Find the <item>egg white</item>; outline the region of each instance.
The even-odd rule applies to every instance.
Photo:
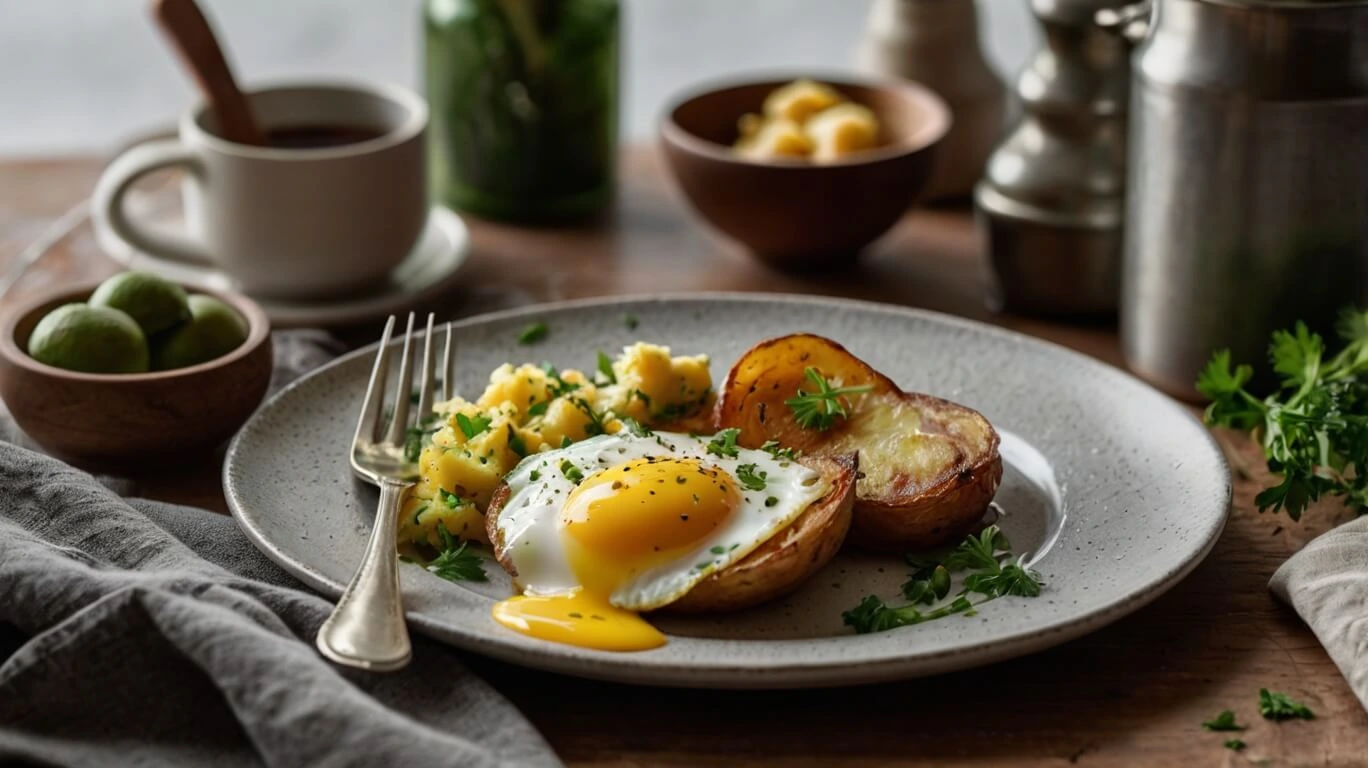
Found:
[[[612,466],[635,459],[658,457],[689,458],[717,467],[735,479],[738,465],[751,464],[765,474],[766,488],[761,491],[746,490],[739,482],[743,503],[728,520],[694,548],[677,559],[637,575],[612,593],[609,603],[620,608],[638,611],[654,610],[680,598],[704,578],[749,554],[784,528],[829,491],[829,484],[816,472],[800,464],[776,458],[764,451],[740,449],[736,458],[724,458],[706,452],[711,438],[659,432],[650,437],[625,434],[599,436],[559,449],[527,456],[505,479],[511,492],[495,524],[525,595],[547,595],[568,592],[580,586],[567,560],[558,513],[578,483],[567,477],[561,466],[567,461],[587,478]],[[766,507],[769,496],[778,500]]]

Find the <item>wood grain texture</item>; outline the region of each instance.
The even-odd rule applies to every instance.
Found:
[[[994,666],[922,680],[849,689],[781,693],[678,691],[579,681],[472,657],[469,662],[523,709],[570,765],[586,768],[780,765],[793,767],[958,766],[1368,766],[1368,717],[1310,631],[1266,590],[1268,577],[1292,552],[1348,515],[1333,502],[1311,509],[1300,524],[1256,511],[1251,499],[1267,479],[1256,446],[1242,436],[1220,431],[1217,435],[1235,470],[1235,498],[1229,525],[1209,558],[1169,594],[1106,629],[1052,650]],[[848,296],[940,310],[1024,331],[1119,365],[1121,359],[1114,328],[1063,326],[986,311],[978,281],[978,239],[963,207],[916,211],[870,252],[860,267],[825,276],[776,274],[710,237],[686,212],[652,152],[633,151],[624,158],[622,189],[616,209],[593,227],[530,230],[472,221],[474,252],[466,285],[438,309],[457,316],[491,305],[656,290],[780,291]],[[0,266],[52,219],[89,191],[100,165],[91,160],[7,162],[0,166]],[[135,478],[138,493],[223,509],[215,463],[176,474]],[[113,270],[97,253],[59,251],[18,287],[20,293],[57,281],[93,278]],[[1304,701],[1319,715],[1315,721],[1274,724],[1257,717],[1258,688],[1278,689]],[[1227,707],[1251,728],[1239,736],[1250,746],[1238,755],[1221,747],[1227,735],[1204,732],[1199,724]]]

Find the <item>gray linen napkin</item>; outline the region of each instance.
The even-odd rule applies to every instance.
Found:
[[[466,669],[453,649],[415,636],[414,662],[401,673],[369,674],[334,667],[318,657],[311,642],[331,604],[310,593],[251,546],[230,518],[202,510],[120,497],[92,476],[22,447],[0,441],[0,764],[83,766],[372,766],[552,766],[561,765],[535,729],[504,699]],[[277,387],[336,351],[325,336],[281,335],[277,339]]]
[[[1290,558],[1274,573],[1269,586],[1275,596],[1292,606],[1313,631],[1337,666],[1364,707],[1368,710],[1368,515],[1339,526],[1317,537]]]

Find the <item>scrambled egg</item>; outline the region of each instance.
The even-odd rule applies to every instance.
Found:
[[[549,367],[504,364],[491,373],[488,386],[473,403],[458,397],[435,407],[441,417],[430,427],[419,457],[420,480],[402,504],[398,541],[441,546],[439,525],[458,538],[487,543],[483,514],[498,483],[528,454],[566,446],[601,433],[613,434],[627,427],[622,419],[631,418],[651,428],[668,426],[677,431],[706,431],[705,422],[713,391],[707,355],[671,357],[668,347],[639,343],[626,347],[616,361],[601,361],[601,371],[591,378],[579,370],[556,371]]]

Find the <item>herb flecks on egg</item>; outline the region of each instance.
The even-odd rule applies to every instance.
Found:
[[[655,439],[624,432],[594,438],[545,455],[554,464],[583,470],[583,478],[574,479],[574,472],[533,474],[539,460],[528,459],[507,476],[509,496],[493,521],[500,549],[525,592],[496,605],[493,618],[515,631],[548,640],[604,650],[643,650],[661,645],[665,638],[635,613],[660,608],[681,598],[703,579],[735,563],[776,535],[830,489],[816,472],[800,465],[776,460],[767,453],[738,448],[728,457],[710,452],[711,438],[664,433],[675,449],[663,454]],[[743,465],[748,476],[764,477],[772,502],[745,498],[739,478]],[[605,622],[592,626],[569,617],[570,612],[605,615]],[[603,468],[598,459],[611,456],[613,463]]]

